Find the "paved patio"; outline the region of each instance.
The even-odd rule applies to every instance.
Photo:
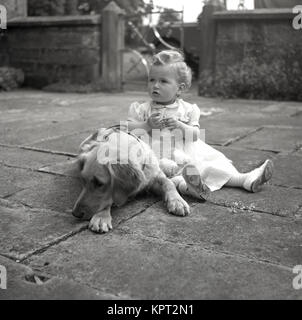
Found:
[[[206,141],[229,156],[240,170],[247,171],[257,166],[266,158],[274,159],[275,171],[272,181],[258,194],[251,194],[238,189],[226,188],[213,193],[209,201],[202,203],[187,198],[191,208],[191,214],[184,218],[176,217],[167,213],[161,199],[151,195],[141,196],[124,206],[113,210],[113,231],[105,235],[91,233],[87,228],[87,223],[76,220],[71,214],[71,208],[80,191],[80,186],[73,170],[73,162],[79,144],[95,128],[109,126],[125,119],[130,102],[147,99],[146,94],[139,92],[128,92],[121,94],[60,94],[37,91],[17,91],[8,93],[0,93],[0,265],[7,267],[7,290],[0,289],[0,299],[302,299],[302,290],[293,289],[293,266],[302,265],[302,103],[286,102],[206,99],[191,93],[187,95],[186,99],[199,105],[202,113],[201,126],[206,129]]]

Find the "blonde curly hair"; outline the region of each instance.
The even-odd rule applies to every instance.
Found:
[[[151,67],[154,66],[166,66],[168,65],[175,69],[179,84],[180,83],[184,83],[185,85],[185,89],[189,89],[191,87],[192,77],[192,72],[190,68],[186,63],[183,55],[181,52],[174,50],[164,50],[154,55],[152,60]]]

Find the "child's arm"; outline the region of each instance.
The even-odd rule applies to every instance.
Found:
[[[149,126],[147,122],[132,121],[128,121],[128,130],[131,131],[135,129],[142,129],[148,132],[150,131],[150,130]]]
[[[167,118],[165,121],[165,126],[163,127],[167,128],[171,130],[176,129],[181,129],[185,137],[185,132],[187,132],[188,136],[193,137],[193,141],[197,141],[200,137],[199,127],[198,126],[194,126],[188,125],[180,121],[176,120],[172,118]]]
[[[161,128],[160,115],[159,113],[155,113],[150,116],[147,121],[128,121],[128,130],[130,131],[136,129],[142,129],[149,133],[152,129],[159,129]]]

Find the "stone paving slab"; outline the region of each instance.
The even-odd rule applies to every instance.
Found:
[[[302,144],[302,128],[295,128],[273,127],[266,127],[261,130],[254,133],[240,140],[233,143],[232,146],[240,147],[244,147],[250,149],[266,150],[270,151],[281,152],[291,152],[293,151]]]
[[[51,165],[45,166],[40,167],[38,171],[41,172],[49,173],[58,175],[62,175],[72,177],[78,178],[79,177],[79,173],[77,161],[76,157],[70,157],[66,160],[61,162],[55,162]]]
[[[212,194],[209,202],[202,203],[187,198],[192,211],[190,216],[182,218],[169,215],[162,200],[152,195],[141,195],[121,208],[113,207],[112,212],[114,230],[106,235],[95,234],[86,229],[88,222],[82,222],[71,216],[71,209],[81,190],[73,165],[74,157],[80,142],[95,128],[111,125],[126,119],[129,106],[134,101],[144,101],[148,99],[147,94],[135,92],[116,94],[68,94],[46,93],[39,91],[18,91],[0,94],[0,198],[5,197],[0,203],[1,222],[0,227],[0,264],[11,263],[16,276],[5,296],[12,300],[21,297],[30,299],[67,297],[73,299],[90,297],[106,299],[117,298],[185,299],[196,298],[244,298],[301,299],[301,292],[292,289],[293,276],[292,265],[301,264],[301,241],[302,206],[300,157],[302,103],[285,102],[209,99],[186,93],[185,99],[198,105],[201,111],[201,128],[205,127],[207,141],[219,145],[217,149],[226,154],[240,171],[247,171],[256,167],[267,158],[272,158],[275,164],[275,175],[262,192],[255,194],[232,188],[225,188]],[[11,260],[3,262],[2,254],[29,265],[31,273],[44,275],[46,282],[39,285],[24,280],[24,265],[16,264]],[[42,149],[50,153],[5,146],[1,144],[21,145]],[[53,150],[67,155],[52,154]]]
[[[283,116],[277,113],[274,114],[270,113],[265,113],[261,110],[249,111],[251,109],[246,106],[242,105],[241,108],[241,112],[236,110],[231,110],[224,113],[218,114],[216,116],[209,119],[205,119],[201,118],[201,123],[203,127],[207,127],[207,125],[216,125],[221,130],[225,127],[247,127],[245,128],[253,127],[278,126],[288,126],[292,127],[297,128],[301,127],[301,120],[300,116]]]
[[[50,121],[45,120],[40,122],[36,125],[30,124],[26,127],[22,126],[18,123],[13,123],[5,127],[4,132],[0,130],[0,144],[23,145],[29,145],[34,144],[40,141],[40,140],[56,138],[60,136],[75,134],[79,132],[87,131],[87,128],[98,128],[100,123],[98,120],[84,119],[80,119],[75,121],[65,122],[57,122],[53,123]]]
[[[69,214],[42,209],[30,209],[20,205],[0,199],[0,214],[1,218],[0,231],[0,254],[17,260],[21,260],[37,251],[47,248],[50,245],[81,230],[87,226],[87,223],[81,222],[73,217]]]
[[[298,188],[302,189],[302,157],[295,155],[278,155],[274,160],[274,174],[271,183],[273,184],[285,186],[291,188]]]
[[[67,156],[53,154],[49,153],[35,151],[31,150],[27,150],[22,148],[10,147],[6,147],[0,146],[0,163],[2,163],[11,166],[15,166],[23,168],[38,169],[44,166],[51,165],[58,162],[65,162],[71,158]]]
[[[300,219],[302,219],[302,205],[299,210],[295,213],[295,218]]]
[[[167,213],[165,209],[161,203],[157,203],[139,215],[118,226],[119,230],[135,236],[149,237],[180,244],[195,245],[210,250],[218,251],[224,253],[237,254],[249,258],[288,266],[292,267],[301,263],[302,251],[302,220],[283,218],[263,213],[251,212],[239,210],[234,213],[228,208],[219,206],[209,203],[195,203],[190,206],[190,215],[183,218],[176,217]]]
[[[76,179],[77,173],[74,169],[75,164],[74,163],[69,167],[69,163],[64,163],[62,172],[65,176],[44,173],[34,172],[27,170],[16,168],[4,168],[8,170],[7,176],[15,175],[16,179],[18,180],[22,173],[27,184],[19,187],[19,183],[13,190],[14,194],[8,198],[11,201],[15,201],[23,204],[29,207],[68,213],[70,214],[75,202],[80,194],[82,186],[80,181],[77,177]],[[157,201],[161,201],[160,197],[156,197],[151,194],[143,194],[137,196],[135,200],[131,200],[122,208],[113,207],[113,215],[120,216],[116,221],[124,220],[135,215],[139,212]],[[47,172],[56,173],[45,168],[43,169]],[[7,187],[2,189],[6,191]],[[116,223],[114,219],[112,223]]]
[[[90,130],[80,133],[67,136],[63,136],[56,138],[43,141],[32,144],[28,144],[31,146],[42,150],[48,150],[62,152],[70,154],[74,154],[77,155],[79,151],[79,146],[83,140],[89,136],[93,131],[91,127]]]
[[[65,94],[53,93],[47,96],[46,93],[37,92],[32,94],[25,92],[23,98],[17,97],[12,97],[9,99],[3,99],[3,93],[1,93],[0,100],[1,109],[0,112],[1,118],[0,122],[8,123],[7,122],[30,119],[34,122],[47,119],[58,121],[66,121],[84,118],[88,115],[97,115],[102,114],[105,118],[109,116],[112,109],[118,109],[120,113],[126,115],[131,102],[142,100],[145,100],[146,94],[142,96],[136,93],[132,95],[115,94],[115,95],[101,93],[95,94]]]
[[[204,135],[205,133],[205,142],[209,144],[212,144],[219,145],[223,146],[231,142],[247,135],[251,132],[253,132],[258,128],[254,127],[247,128],[245,127],[226,127],[220,128],[222,127],[217,126],[217,124],[211,126],[207,123],[205,130]]]
[[[72,216],[71,211],[73,204],[72,202],[65,210],[53,211],[57,204],[51,204],[48,208],[47,204],[48,202],[43,200],[39,209],[39,204],[30,202],[30,205],[25,199],[18,200],[35,208],[30,209],[18,204],[13,203],[12,199],[17,200],[14,197],[9,200],[0,200],[0,212],[1,216],[0,233],[0,254],[11,257],[15,259],[23,259],[34,252],[38,251],[45,247],[77,232],[87,227],[88,221],[82,221]],[[140,195],[134,200],[130,201],[121,208],[113,207],[112,210],[113,225],[114,227],[136,215],[152,205],[160,199],[151,195]],[[56,206],[62,206],[62,203]]]
[[[85,231],[57,245],[50,248],[45,252],[30,258],[28,262],[30,267],[46,274],[62,276],[85,285],[92,286],[100,290],[137,299],[256,299],[301,299],[301,294],[292,288],[293,274],[291,269],[265,263],[258,262],[237,256],[219,253],[203,249],[198,245],[182,245],[156,239],[135,236],[116,230],[106,235],[97,235]]]
[[[10,200],[19,202],[33,208],[39,208],[52,210],[62,212],[70,212],[76,200],[80,193],[81,189],[81,185],[79,180],[74,178],[62,176],[58,176],[49,174],[37,173],[40,175],[40,179],[35,179],[34,184],[26,189],[16,193],[9,198]]]
[[[269,115],[276,115],[286,117],[293,117],[300,113],[302,110],[301,103],[297,102],[291,102],[285,101],[287,102],[274,102],[262,108],[261,107],[261,112],[267,113]]]
[[[22,108],[15,107],[16,103],[15,101],[11,101],[10,105],[7,105],[7,102],[5,102],[3,108],[2,106],[0,112],[1,118],[0,123],[7,124],[12,124],[16,122],[25,121],[26,124],[33,123],[31,124],[36,124],[40,122],[48,122],[53,123],[70,121],[71,120],[77,120],[81,118],[81,114],[70,109],[68,113],[63,107],[47,105],[42,105],[37,101],[33,100],[30,106],[25,103],[22,104]]]
[[[271,152],[262,151],[256,150],[251,150],[240,148],[236,148],[232,146],[215,146],[213,147],[221,152],[232,161],[234,166],[236,167],[239,172],[246,172],[250,171],[254,169],[260,165],[267,159],[272,159],[275,161],[276,154]]]
[[[233,116],[251,114],[257,115],[261,117],[263,115],[271,117],[277,117],[281,116],[284,118],[288,117],[292,117],[299,113],[302,109],[301,103],[297,102],[292,102],[286,101],[286,102],[263,100],[255,100],[233,99],[207,98],[192,94],[187,96],[187,100],[192,103],[196,103],[201,108],[210,108],[214,106],[224,111],[227,116]]]
[[[196,93],[187,94],[185,100],[191,103],[196,103],[200,109],[204,108],[209,109],[214,107],[222,110],[226,114],[230,113],[234,114],[241,113],[245,110],[249,113],[256,113],[261,112],[261,110],[269,105],[275,102],[271,101],[258,100],[260,101],[253,100],[235,99],[209,98],[196,95],[198,91],[197,90]]]
[[[301,148],[293,153],[295,155],[302,156],[302,146]]]
[[[24,265],[16,263],[10,260],[0,256],[0,264],[6,267],[7,271],[7,290],[0,290],[0,300],[81,300],[103,300],[120,299],[121,297],[111,295],[77,283],[65,278],[54,277],[46,280],[46,282],[37,284],[34,280],[34,276],[41,276],[37,274],[30,268]]]
[[[68,129],[68,124],[60,123],[55,123],[49,122],[46,120],[35,123],[28,121],[20,121],[14,122],[7,124],[0,129],[0,143],[8,145],[20,145],[34,143],[40,140],[60,136],[58,135],[70,134],[79,130],[84,130],[81,123],[77,129],[76,124],[72,123],[76,130]],[[23,122],[28,122],[27,124]]]
[[[249,150],[241,148],[236,148],[232,146],[226,147],[215,146],[215,148],[225,154],[228,158],[232,160],[235,167],[241,172],[247,172],[257,167],[263,163],[267,159],[272,159],[274,164],[274,172],[270,184],[284,186],[292,188],[302,188],[302,157],[296,154],[289,154],[285,155],[262,151],[256,150]]]
[[[42,174],[27,169],[17,168],[8,167],[0,164],[0,197],[4,198],[14,194],[19,191],[38,185],[42,177]]]
[[[225,187],[210,194],[209,201],[219,205],[227,206],[233,210],[240,209],[265,212],[283,217],[293,217],[296,211],[298,211],[302,204],[302,190],[296,189],[291,189],[269,185],[265,185],[261,191],[257,193],[251,193],[239,188],[231,188]]]

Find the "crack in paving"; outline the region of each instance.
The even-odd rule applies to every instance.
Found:
[[[292,186],[284,184],[280,184],[272,182],[271,184],[270,182],[270,185],[279,187],[287,189],[292,189],[301,190],[302,188],[302,187],[298,186]]]
[[[46,251],[50,248],[61,243],[74,236],[88,229],[88,222],[87,225],[81,227],[77,230],[72,231],[66,234],[59,237],[53,241],[46,244],[46,245],[39,248],[25,255],[20,259],[14,260],[17,262],[23,263],[31,257],[35,255],[38,255]]]
[[[38,286],[43,285],[54,278],[61,280],[68,280],[80,285],[97,291],[97,295],[106,296],[107,300],[109,298],[114,300],[119,299],[134,299],[134,298],[126,295],[122,295],[114,292],[108,292],[108,291],[91,285],[86,283],[82,283],[82,282],[76,279],[67,277],[61,277],[57,274],[45,271],[41,271],[40,269],[25,263],[22,263],[25,261],[16,260],[10,256],[5,255],[0,253],[0,257],[3,257],[26,267],[30,269],[29,273],[24,274],[24,279],[25,281]]]
[[[24,266],[29,267],[32,271],[32,273],[25,275],[25,280],[34,284],[38,285],[42,285],[46,282],[54,278],[56,278],[60,280],[66,280],[66,279],[80,285],[81,286],[85,285],[84,286],[90,289],[97,291],[97,295],[107,296],[106,297],[106,299],[111,298],[109,299],[117,300],[121,299],[125,300],[134,299],[133,297],[126,295],[119,294],[114,292],[108,292],[108,290],[91,285],[90,283],[82,282],[75,278],[69,277],[63,277],[57,274],[50,272],[45,271],[41,272],[39,268],[30,265],[24,264],[23,263]]]
[[[47,170],[43,170],[43,168],[39,168],[41,169],[37,169],[34,171],[40,173],[44,174],[43,173],[55,176],[65,177],[77,179],[80,179],[80,176],[78,177],[74,175],[74,176],[69,175],[67,174],[56,172],[49,171]]]
[[[0,257],[3,257],[15,262],[19,263],[20,261],[17,259],[16,259],[13,257],[9,255],[7,255],[4,253],[0,253]]]
[[[4,162],[0,162],[0,164],[4,166],[5,167],[18,169],[22,169],[26,171],[29,171],[43,174],[47,174],[55,176],[66,177],[77,179],[78,177],[74,175],[74,176],[69,175],[67,174],[56,172],[45,170],[43,170],[43,167],[37,169],[26,167],[19,166],[15,165],[11,165]],[[28,187],[13,193],[14,194],[8,195],[10,196],[15,194],[21,191],[26,190],[31,188],[32,187]],[[48,167],[48,165],[43,166],[46,167]]]
[[[0,197],[0,199],[7,199],[17,194],[18,193],[29,189],[30,187],[26,188],[23,188],[21,189],[8,194]],[[25,204],[21,204],[26,206],[28,205]]]
[[[160,200],[156,200],[156,201],[149,205],[145,208],[144,208],[137,213],[132,216],[128,218],[122,219],[120,221],[117,225],[117,227],[126,222],[130,220],[143,213],[148,209],[152,207],[154,205],[162,201]]]
[[[261,127],[251,130],[245,134],[244,134],[240,136],[238,136],[234,138],[229,139],[228,141],[222,144],[222,146],[228,146],[235,142],[239,141],[257,132],[262,130],[265,127]]]
[[[254,150],[266,152],[270,152],[275,154],[277,155],[281,153],[282,151],[268,149],[264,149],[253,147],[255,148],[251,147],[246,147],[246,150]]]
[[[33,151],[50,154],[67,156],[70,157],[74,157],[74,158],[78,156],[78,154],[65,152],[52,150],[48,149],[43,149],[29,146],[21,145],[12,145],[0,143],[0,146],[3,147],[20,149]]]
[[[31,142],[26,146],[30,146],[34,144],[45,142],[57,139],[69,137],[76,135],[83,134],[81,133],[85,133],[89,134],[90,133],[95,129],[93,128],[89,130],[83,130],[70,133],[61,135],[53,136],[37,140]]]
[[[226,208],[226,209],[237,210],[235,209],[251,213],[257,213],[268,214],[274,216],[276,216],[282,218],[287,218],[287,216],[279,214],[275,212],[266,211],[258,209],[256,209],[250,206],[246,207],[243,207],[240,205],[244,203],[239,203],[239,205],[237,205],[234,203],[226,203],[214,202],[213,200],[209,200],[209,198],[207,201],[215,205]],[[300,209],[296,209],[298,210],[292,213],[293,215]],[[234,211],[233,214],[235,214],[238,212]]]
[[[302,114],[302,110],[298,110],[300,111],[297,111],[294,113],[289,116],[291,117],[296,117],[301,115]]]
[[[271,214],[271,215],[283,217],[281,215],[267,211],[256,209],[249,207],[236,206],[234,203],[221,203],[217,201],[209,199],[208,200],[209,202],[219,206],[221,207],[230,208],[240,209],[241,210],[251,212]],[[72,177],[66,174],[62,173],[54,172],[40,169],[35,169],[22,167],[20,166],[10,165],[3,163],[4,166],[7,167],[11,168],[22,169],[43,174],[48,174],[53,176],[66,177],[77,179],[76,175]],[[270,183],[270,185],[280,187],[285,189],[289,189],[302,190],[302,188],[298,186],[292,186],[284,185],[280,184]],[[1,197],[1,198],[6,199],[23,191],[26,190],[30,189],[30,187],[26,188],[24,188],[7,195]],[[144,211],[158,202],[162,201],[161,200],[157,201],[156,201],[149,206],[128,219],[124,219],[119,223],[122,223],[122,221],[127,221],[133,217],[134,217],[144,212]],[[32,209],[34,208],[27,204],[20,201],[21,204]],[[299,209],[295,212],[296,213]]]
[[[223,250],[214,250],[212,248],[205,246],[201,246],[201,244],[192,243],[176,242],[172,241],[168,239],[164,239],[154,236],[148,235],[148,236],[133,232],[130,232],[123,229],[117,229],[122,233],[139,237],[146,240],[151,239],[161,243],[167,243],[184,247],[190,247],[198,250],[203,251],[211,255],[212,254],[220,255],[235,258],[239,258],[248,262],[253,262],[259,264],[263,264],[273,266],[278,268],[284,270],[292,272],[293,267],[281,264],[265,259],[257,258],[229,251]]]
[[[20,259],[16,259],[14,260],[11,256],[10,258],[15,261],[18,262],[24,262],[34,255],[37,255],[42,253],[46,251],[50,248],[61,243],[74,236],[86,230],[88,230],[88,223],[84,226],[80,227],[78,230],[72,231],[60,237],[59,237],[53,241],[48,243],[44,246],[37,249],[32,252],[29,253],[22,258]],[[125,222],[137,216],[145,211],[156,203],[158,201],[155,201],[155,202],[143,209],[134,215],[126,219],[123,219],[118,223],[116,228]],[[33,209],[39,209],[37,208],[30,208]]]

